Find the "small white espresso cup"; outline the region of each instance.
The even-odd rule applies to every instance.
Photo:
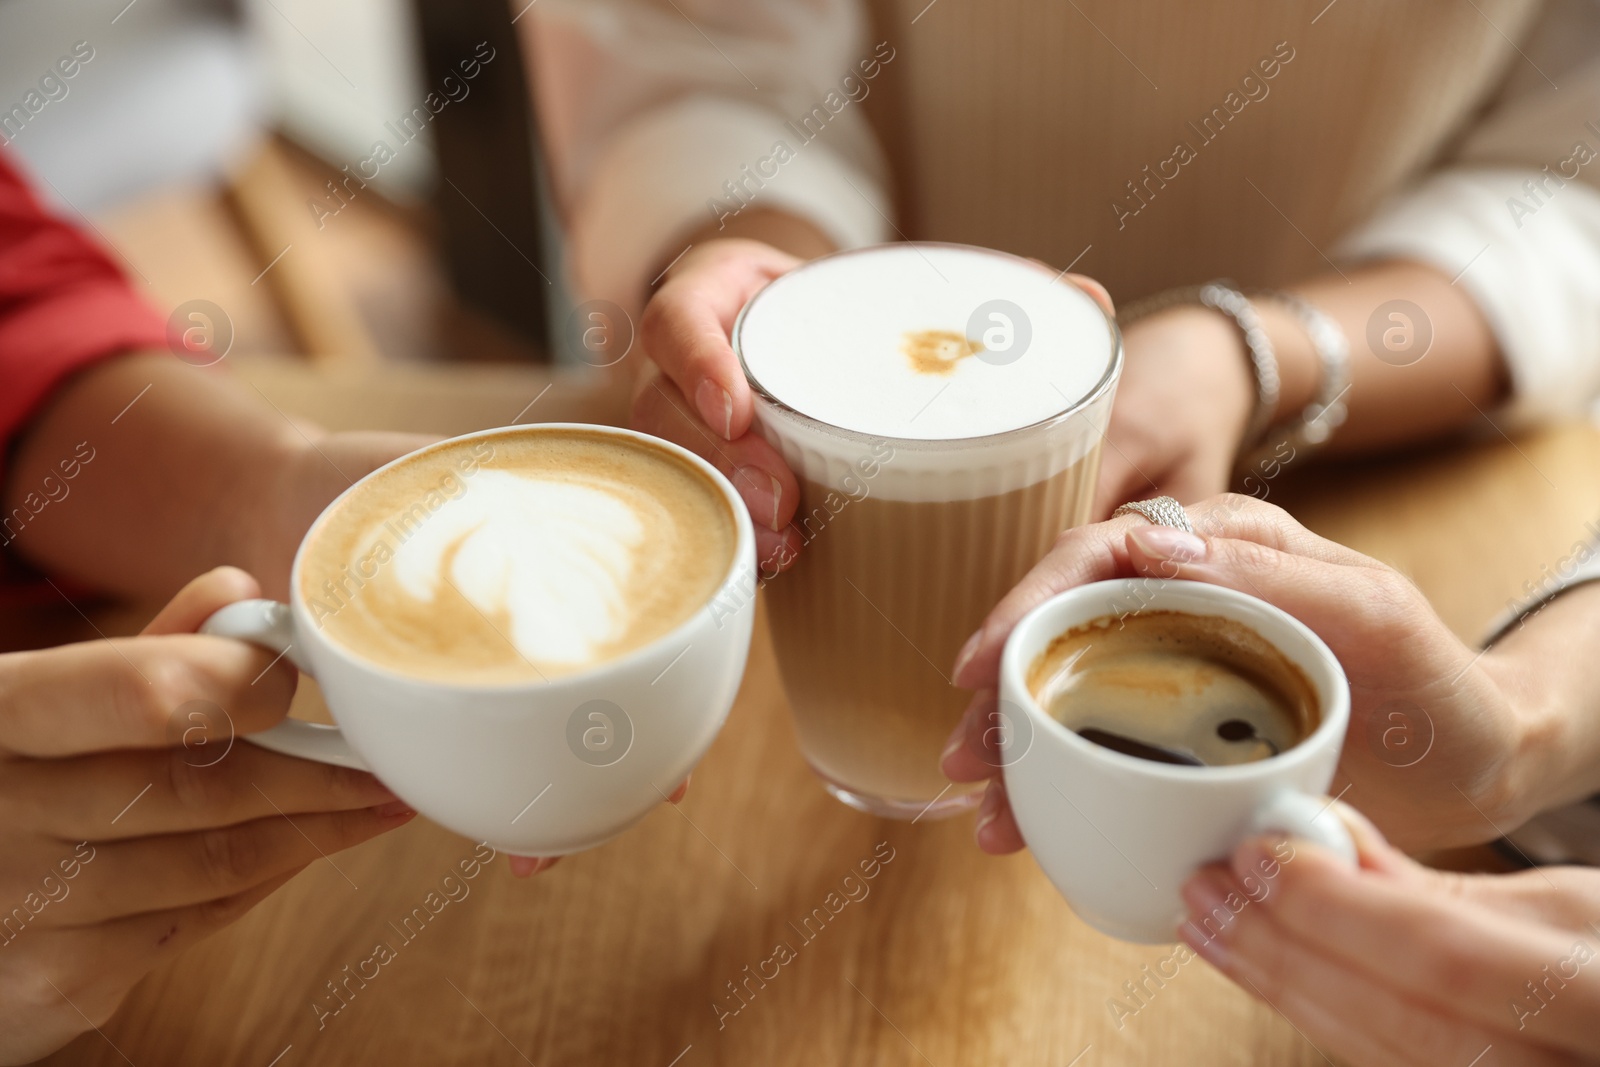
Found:
[[[701,609],[665,636],[620,658],[547,682],[472,685],[412,678],[363,659],[331,641],[316,625],[301,593],[299,576],[308,544],[339,499],[313,524],[293,563],[290,604],[250,599],[222,608],[203,624],[202,633],[241,638],[282,654],[319,683],[337,727],[289,720],[246,740],[287,755],[371,771],[414,809],[448,828],[513,855],[554,856],[594,847],[623,831],[663,801],[703,756],[726,719],[744,671],[753,626],[755,590],[754,535],[745,507],[731,485],[709,463],[673,444],[629,430],[586,424],[536,424],[483,431],[429,446],[424,451],[465,441],[571,430],[633,438],[680,458],[702,471],[723,493],[736,523],[735,549],[723,581]],[[385,466],[361,481],[382,477]]]
[[[1023,837],[1040,866],[1081,919],[1112,937],[1143,943],[1173,942],[1186,913],[1179,888],[1200,866],[1226,857],[1237,844],[1255,832],[1278,831],[1322,845],[1354,862],[1354,841],[1323,794],[1334,775],[1349,717],[1349,687],[1336,657],[1310,629],[1273,605],[1232,590],[1190,581],[1116,580],[1076,587],[1039,605],[1016,626],[1004,649],[1000,671],[1001,759],[1009,801]],[[1312,684],[1322,717],[1314,733],[1293,748],[1264,760],[1231,766],[1199,767],[1156,762],[1121,753],[1086,740],[1049,715],[1032,697],[1026,677],[1037,656],[1058,636],[1080,625],[1136,611],[1161,611],[1223,617],[1247,625],[1302,670]]]

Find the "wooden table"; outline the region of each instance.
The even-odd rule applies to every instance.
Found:
[[[475,846],[423,820],[310,868],[234,927],[150,976],[103,1031],[78,1040],[50,1062],[107,1065],[517,1064],[676,1067],[785,1064],[900,1065],[1323,1064],[1324,1058],[1285,1020],[1194,960],[1140,1001],[1125,990],[1171,950],[1115,943],[1077,920],[1027,855],[990,859],[972,847],[970,818],[916,826],[867,818],[826,797],[799,758],[763,621],[736,706],[680,808],[663,806],[617,840],[527,882],[511,880],[502,862],[483,872],[405,940],[397,930]],[[1458,631],[1469,638],[1543,567],[1561,558],[1600,509],[1600,433],[1578,425],[1511,443],[1498,439],[1379,466],[1299,472],[1273,491],[1312,527],[1395,564],[1413,576]],[[893,858],[808,940],[796,929],[875,851]],[[349,980],[337,1000],[329,993],[383,942],[395,953],[370,981]],[[748,978],[781,942],[795,953],[770,981]],[[1107,1004],[1113,998],[1139,1010],[1118,1024]]]

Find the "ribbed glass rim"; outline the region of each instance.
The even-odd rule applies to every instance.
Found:
[[[1085,292],[1106,323],[1112,348],[1106,371],[1088,392],[1059,412],[1020,427],[981,436],[928,439],[875,435],[834,425],[804,413],[771,393],[757,378],[745,360],[741,338],[745,318],[752,307],[780,281],[827,261],[897,248],[929,248],[952,249],[1012,260],[1045,275],[1050,269],[1032,259],[999,250],[954,242],[906,241],[842,250],[812,259],[770,281],[747,300],[736,317],[729,341],[748,385],[757,396],[801,424],[826,434],[864,442],[887,441],[899,447],[934,451],[985,448],[1048,429],[1090,408],[1117,384],[1124,361],[1123,339],[1114,315],[1108,313]],[[1077,287],[1059,281],[1066,273],[1065,269],[1052,277],[1052,284],[1064,284],[1081,293]]]

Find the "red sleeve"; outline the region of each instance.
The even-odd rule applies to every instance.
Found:
[[[68,376],[91,363],[136,349],[160,348],[166,344],[163,318],[135,292],[123,274],[98,245],[78,229],[48,212],[36,199],[14,164],[0,151],[0,489],[4,485],[6,452],[14,439]],[[47,587],[15,585],[22,576],[4,549],[24,515],[7,515],[12,524],[0,526],[0,604],[11,606],[27,599],[30,591],[51,599],[59,596]]]
[[[44,210],[6,154],[0,152],[0,454],[58,386],[73,372],[95,361],[135,349],[161,348],[165,343],[164,321],[136,292],[122,273],[97,244],[75,227]]]

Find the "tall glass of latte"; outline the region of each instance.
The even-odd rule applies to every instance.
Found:
[[[782,453],[802,484],[795,526],[806,541],[791,571],[763,571],[774,644],[803,753],[830,792],[845,803],[874,814],[911,819],[952,814],[976,802],[976,792],[951,785],[938,770],[941,750],[968,700],[949,680],[959,647],[1001,597],[1043,556],[1059,530],[1088,520],[1103,437],[1123,359],[1117,326],[1088,295],[1034,261],[984,249],[947,244],[903,243],[841,253],[810,262],[773,282],[746,304],[733,330],[733,344],[754,393],[759,431]]]

